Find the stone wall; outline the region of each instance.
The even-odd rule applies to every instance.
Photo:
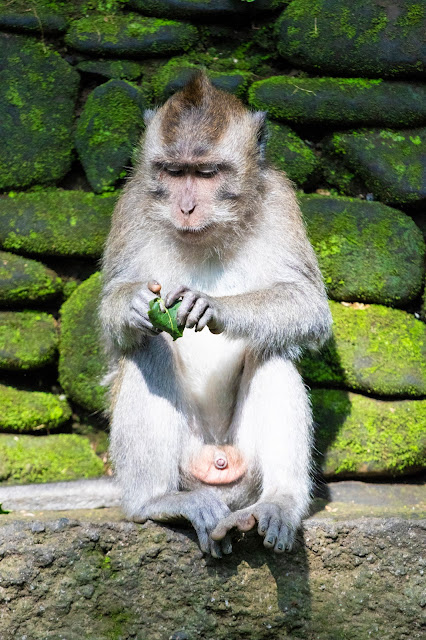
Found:
[[[426,444],[426,307],[423,295],[424,275],[426,95],[421,40],[425,27],[425,4],[420,2],[366,0],[128,0],[13,0],[0,5],[0,483],[45,482],[95,476],[105,472],[107,439],[102,414],[106,395],[99,381],[105,366],[97,332],[96,310],[100,287],[98,265],[114,204],[134,161],[134,151],[143,128],[142,111],[159,103],[184,84],[194,69],[203,65],[216,86],[236,94],[253,108],[269,112],[268,158],[291,177],[299,190],[302,212],[327,285],[335,324],[333,339],[319,356],[306,356],[300,365],[311,392],[318,428],[318,463],[328,477],[404,476],[424,467]]]

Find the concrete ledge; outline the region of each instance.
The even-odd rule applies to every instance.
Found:
[[[221,562],[203,557],[190,529],[162,527],[151,523],[141,526],[126,522],[117,508],[84,511],[11,513],[0,517],[0,640],[168,640],[200,639],[219,640],[303,638],[307,640],[369,640],[377,638],[414,640],[423,637],[421,619],[424,612],[424,565],[419,557],[426,540],[426,521],[404,517],[339,519],[335,512],[322,511],[306,521],[295,550],[291,554],[276,556],[264,549],[258,534],[250,533],[235,541],[233,554]]]

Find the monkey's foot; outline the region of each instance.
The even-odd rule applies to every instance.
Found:
[[[226,537],[231,529],[236,528],[240,531],[246,532],[252,529],[258,521],[258,532],[264,539],[264,546],[273,550],[277,553],[281,553],[292,548],[295,536],[295,529],[289,522],[288,511],[276,503],[267,502],[263,502],[235,512],[221,520],[211,534],[211,539],[218,541]]]

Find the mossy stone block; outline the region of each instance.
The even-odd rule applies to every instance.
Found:
[[[56,321],[50,314],[37,311],[26,311],[17,312],[7,311],[0,313],[0,369],[11,370],[28,370],[38,368],[53,363],[55,359],[58,345],[58,334]]]
[[[177,91],[183,88],[193,76],[195,71],[201,68],[200,65],[187,58],[173,58],[160,68],[152,78],[152,87],[155,98],[159,101],[164,101]],[[207,74],[213,85],[217,88],[234,94],[241,98],[245,96],[252,77],[250,72],[235,69],[231,71],[220,71],[208,69]]]
[[[59,54],[51,50],[45,45],[32,39],[8,33],[0,34],[0,48],[2,52],[2,63],[0,69],[0,191],[16,187],[22,188],[35,183],[43,184],[56,181],[63,177],[71,166],[73,144],[72,131],[75,101],[77,97],[79,74]]]
[[[89,96],[77,124],[76,133],[76,147],[88,180],[95,192],[101,192],[111,190],[118,179],[126,177],[126,168],[129,164],[133,149],[137,144],[143,125],[143,113],[145,106],[142,92],[138,88],[123,80],[111,80],[96,88]]]
[[[6,252],[0,251],[0,306],[9,308],[18,307],[25,305],[30,306],[35,303],[42,303],[56,297],[62,290],[62,281],[54,271],[49,269],[39,262]]]
[[[421,231],[409,216],[404,213],[377,202],[370,202],[344,197],[325,197],[317,195],[300,195],[300,202],[309,237],[318,258],[329,296],[336,300],[370,302],[402,307],[421,293],[424,268],[425,244]]]
[[[277,168],[285,171],[290,180],[294,181],[297,185],[302,186],[309,182],[309,179],[318,168],[319,164],[318,159],[310,147],[289,127],[273,122],[269,122],[267,126],[268,134],[266,149],[266,158],[270,162]]]
[[[341,478],[369,476],[396,476],[413,473],[422,469],[426,463],[426,400],[394,400],[384,401],[344,391],[327,389],[313,389],[311,394],[314,416],[317,425],[316,436],[316,447],[319,453],[318,460],[323,472],[327,476],[337,476]]]
[[[306,355],[302,360],[301,367],[304,378],[310,383],[343,387],[380,396],[408,396],[417,397],[426,395],[426,325],[407,312],[378,305],[369,305],[329,302],[333,318],[333,337],[319,353]]]
[[[198,33],[196,27],[190,24],[168,20],[161,20],[130,13],[109,16],[107,21],[103,15],[95,15],[79,19],[72,22],[65,38],[67,44],[80,51],[95,54],[117,56],[144,57],[188,50],[197,41]]]
[[[142,66],[137,62],[129,60],[106,60],[86,60],[81,62],[76,65],[78,71],[102,76],[111,79],[119,79],[136,80],[142,76],[143,72]]]
[[[117,193],[105,194],[101,196],[81,191],[70,191],[54,188],[25,193],[13,194],[12,196],[0,198],[0,246],[8,250],[38,255],[96,257],[100,257],[109,229],[112,212],[117,198]]]
[[[225,17],[240,16],[238,17],[250,16],[259,12],[273,10],[285,4],[287,0],[259,0],[248,2],[243,2],[240,0],[129,0],[129,6],[145,14],[159,17],[184,18],[224,19]]]
[[[3,385],[0,385],[0,404],[1,408],[0,417],[0,430],[16,432],[29,432],[56,429],[71,418],[71,409],[66,400],[65,396],[60,396],[49,393],[32,391],[26,391]],[[2,457],[0,454],[0,466]]]
[[[335,133],[324,147],[325,154],[330,154],[331,159],[341,162],[343,166],[361,179],[377,199],[389,204],[406,204],[426,198],[426,128],[397,130],[383,129],[364,129],[347,133]]]
[[[68,1],[58,3],[54,0],[20,0],[14,0],[10,2],[5,1],[0,8],[0,28],[32,32],[37,32],[42,34],[49,33],[62,32],[66,30],[69,18],[69,8],[73,3]]]
[[[391,4],[378,0],[293,0],[278,19],[276,27],[278,36],[278,52],[295,66],[340,76],[352,75],[372,77],[385,76],[393,77],[409,75],[424,75],[426,59],[426,50],[420,46],[426,27],[426,7],[424,3],[407,0],[396,0]]]
[[[27,435],[17,437],[3,434],[0,437],[0,482],[4,484],[20,484],[54,482],[101,476],[104,469],[103,464],[93,451],[86,437],[74,434],[60,434],[38,437]]]
[[[61,309],[61,326],[59,376],[60,383],[68,396],[73,400],[90,411],[103,411],[106,407],[106,389],[100,383],[106,372],[106,360],[101,343],[98,312],[101,290],[101,273],[96,273],[82,283],[64,304]]]
[[[344,78],[301,78],[286,76],[275,76],[256,82],[249,89],[249,103],[257,109],[266,110],[272,118],[298,123],[314,123],[330,125],[356,125],[415,126],[423,124],[426,120],[426,86],[418,83],[398,82],[386,82],[379,79]]]

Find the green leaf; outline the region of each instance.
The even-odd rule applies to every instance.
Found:
[[[183,335],[183,328],[178,326],[176,315],[181,303],[181,301],[176,302],[172,307],[168,308],[165,307],[163,299],[158,297],[150,301],[149,306],[148,316],[154,327],[160,330],[165,331],[171,335],[174,341],[175,340]]]
[[[2,508],[2,503],[0,503],[0,515],[5,514],[9,514],[10,512],[11,511]]]

